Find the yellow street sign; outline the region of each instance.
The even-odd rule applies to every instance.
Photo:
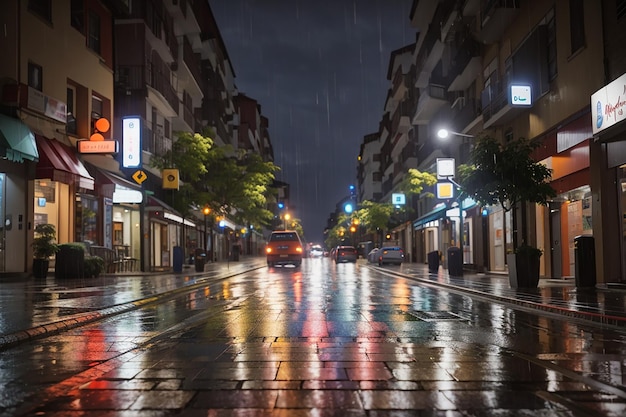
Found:
[[[143,171],[141,170],[137,170],[132,176],[132,177],[138,184],[142,184],[147,178],[147,174]]]

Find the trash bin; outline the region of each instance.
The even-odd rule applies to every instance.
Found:
[[[428,266],[429,272],[432,273],[438,273],[439,265],[439,251],[432,251],[427,254]]]
[[[183,248],[180,246],[174,246],[173,249],[173,272],[178,273],[182,272],[183,268],[184,255],[183,254]]]
[[[204,272],[204,268],[206,261],[206,253],[203,249],[199,248],[197,248],[196,247],[194,256],[195,262],[195,271],[198,272]]]
[[[596,283],[595,245],[593,236],[589,235],[581,235],[574,238],[575,254],[575,283],[576,287],[595,287]]]
[[[239,261],[240,250],[240,246],[238,245],[233,245],[232,248],[232,260],[235,261]]]
[[[450,276],[463,276],[463,262],[461,254],[461,249],[455,246],[451,246],[453,247],[448,248],[447,252],[448,260],[448,272]]]

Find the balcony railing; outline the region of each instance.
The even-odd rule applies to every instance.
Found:
[[[179,99],[176,91],[170,81],[170,74],[160,65],[154,63],[148,66],[147,81],[147,85],[153,88],[161,94],[176,113],[178,114],[179,110]]]
[[[162,66],[154,64],[147,66],[140,65],[132,66],[118,66],[115,73],[115,78],[116,86],[128,90],[145,90],[148,85],[159,92],[177,114],[179,110],[179,100],[177,94],[169,80],[169,75],[159,71],[159,67],[163,70]]]
[[[191,44],[185,35],[183,38],[183,59],[185,63],[195,80],[198,85],[204,90],[203,86],[204,80],[201,74],[200,66],[201,62],[199,58],[199,54],[195,53],[192,48]]]

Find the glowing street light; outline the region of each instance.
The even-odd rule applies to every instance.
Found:
[[[438,130],[437,135],[439,138],[444,139],[448,138],[449,135],[454,135],[462,137],[473,138],[474,136],[475,135],[466,134],[458,132],[448,130],[444,128]]]
[[[286,213],[283,218],[284,222],[284,229],[287,230],[286,226],[287,222],[288,221],[289,221],[291,217],[289,213]]]

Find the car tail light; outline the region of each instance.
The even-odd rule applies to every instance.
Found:
[[[268,254],[272,252],[272,249],[269,247],[266,248],[266,253],[268,253]]]
[[[296,250],[296,252],[301,253],[302,253],[302,247],[297,247]]]

